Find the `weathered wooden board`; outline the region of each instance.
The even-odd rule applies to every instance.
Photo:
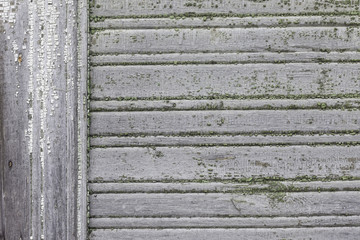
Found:
[[[145,66],[97,66],[91,68],[91,95],[92,99],[143,98],[199,98],[229,96],[238,97],[260,97],[264,95],[270,96],[319,95],[337,95],[358,94],[360,90],[360,71],[357,63],[328,63],[324,64],[308,63],[289,63],[287,64],[244,64],[190,65],[167,65]]]
[[[165,28],[214,27],[227,27],[231,28],[244,27],[250,28],[251,27],[291,27],[314,26],[355,26],[359,24],[360,19],[357,15],[349,16],[343,15],[337,16],[328,16],[289,16],[285,17],[281,16],[263,17],[212,17],[206,18],[202,17],[180,18],[139,18],[135,19],[123,18],[107,18],[97,19],[89,23],[92,29],[130,29],[148,29],[155,28],[153,29]]]
[[[28,222],[30,218],[30,211],[31,203],[29,200],[30,190],[29,186],[30,176],[29,152],[26,132],[28,119],[28,80],[29,70],[26,63],[27,56],[29,52],[27,40],[29,37],[22,25],[28,25],[28,6],[20,1],[14,1],[11,5],[9,1],[0,1],[0,179],[1,188],[0,211],[1,222],[0,233],[0,239],[27,239],[32,226]]]
[[[78,85],[85,86],[87,76],[78,77],[77,3],[82,4],[86,12],[87,7],[83,1],[68,0],[64,1],[18,0],[0,0],[0,125],[1,219],[0,236],[6,239],[86,239],[86,230],[80,234],[77,227],[85,222],[86,214],[79,215],[77,210],[79,205],[77,192],[78,167],[78,99],[78,90],[82,97],[83,91],[78,89]],[[79,28],[87,28],[80,20]]]
[[[256,240],[281,239],[306,240],[318,239],[323,240],[336,240],[343,239],[356,240],[360,233],[360,227],[349,227],[327,228],[321,227],[319,228],[315,227],[313,228],[290,228],[268,229],[156,229],[137,229],[133,230],[129,229],[105,229],[93,230],[90,235],[90,240],[101,240],[105,239],[110,240],[120,239],[129,240],[140,240],[144,239],[155,240],[176,240],[174,239],[183,240],[191,240],[195,239],[200,240],[216,240],[220,239],[225,240],[241,239]]]
[[[275,193],[253,194],[226,194],[210,193],[164,194],[160,193],[156,194],[144,194],[140,193],[128,194],[98,194],[90,195],[90,215],[97,217],[126,217],[130,216],[137,217],[223,217],[242,216],[246,217],[279,216],[307,216],[330,215],[360,215],[360,192],[303,192],[301,193]]]
[[[360,42],[359,37],[360,31],[358,27],[290,27],[286,28],[210,28],[154,29],[108,30],[97,31],[91,35],[91,44],[90,49],[91,53],[155,53],[159,52],[163,53],[180,52],[235,52],[288,51],[292,52],[299,51],[334,51],[338,50],[345,51],[353,51],[358,49]]]
[[[360,150],[360,146],[297,146],[275,147],[267,146],[263,147],[168,147],[146,148],[99,148],[90,150],[90,159],[89,180],[94,181],[148,180],[182,180],[217,179],[234,179],[256,177],[272,177],[293,178],[305,175],[323,177],[349,176],[360,177],[358,154]]]
[[[360,233],[359,182],[359,115],[360,71],[358,1],[328,0],[313,1],[253,0],[133,0],[95,0],[90,2],[90,34],[89,38],[90,72],[89,183],[89,215],[90,239],[311,239],[357,239]]]
[[[326,13],[353,12],[359,9],[358,1],[354,0],[321,0],[315,1],[311,0],[295,1],[273,0],[262,1],[246,0],[230,0],[226,1],[218,0],[165,0],[161,1],[151,0],[94,0],[92,6],[91,11],[94,16],[119,16],[156,15],[179,14],[191,13],[200,14],[244,14],[246,15],[261,14],[269,15],[274,14],[317,14]]]
[[[236,134],[249,133],[290,132],[301,132],[305,133],[314,132],[357,131],[359,130],[360,115],[360,111],[332,110],[327,111],[317,110],[248,110],[220,111],[216,110],[214,111],[174,111],[168,112],[156,111],[148,112],[144,111],[140,112],[93,112],[91,115],[91,121],[90,134],[95,135],[123,135],[127,134],[162,135],[182,134],[189,135],[196,133],[199,135],[204,134]]]

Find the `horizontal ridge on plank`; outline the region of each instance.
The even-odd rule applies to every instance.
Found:
[[[222,110],[214,110],[212,111],[173,111],[167,112],[161,111],[119,112],[92,112],[90,116],[91,123],[90,130],[90,135],[114,136],[124,134],[136,134],[165,135],[193,133],[203,134],[240,133],[251,133],[274,132],[284,133],[293,131],[297,131],[306,133],[313,132],[321,132],[323,133],[335,131],[359,131],[360,113],[358,110],[354,111],[342,110],[276,110],[272,111],[266,110],[234,110],[230,111]]]
[[[360,94],[360,71],[358,64],[350,63],[288,63],[284,64],[206,65],[171,65],[141,66],[97,66],[91,68],[90,77],[90,82],[91,99],[115,99],[119,97],[126,98],[167,98],[172,99],[180,97],[201,98],[223,96],[239,96],[243,98],[267,96],[326,95]]]
[[[199,193],[203,192],[208,193],[244,193],[269,192],[309,192],[338,191],[360,191],[360,180],[353,180],[351,181],[313,181],[309,182],[293,181],[274,181],[243,183],[211,182],[205,183],[190,182],[174,183],[164,183],[160,182],[148,183],[113,183],[109,182],[103,183],[89,183],[89,191],[91,194],[106,193]]]
[[[95,111],[99,112],[104,111],[153,111],[160,110],[164,111],[191,110],[260,110],[299,109],[320,109],[324,110],[335,109],[351,109],[360,107],[360,99],[355,98],[343,99],[323,99],[305,99],[289,100],[281,99],[275,100],[271,99],[263,100],[226,100],[228,99],[220,100],[157,100],[149,101],[145,100],[131,101],[98,101],[94,100],[90,102],[90,111]]]
[[[161,52],[165,53],[180,52],[233,51],[254,51],[258,52],[265,51],[318,51],[322,49],[329,51],[333,50],[352,51],[357,51],[359,47],[360,41],[358,37],[360,33],[360,28],[338,27],[289,27],[287,28],[215,28],[206,29],[202,28],[188,29],[146,29],[116,30],[112,29],[100,31],[96,31],[90,37],[91,44],[89,49],[90,53],[126,53],[130,54],[134,53],[152,53]]]
[[[89,235],[89,240],[101,240],[105,239],[110,240],[116,240],[120,238],[126,240],[140,240],[144,239],[153,240],[165,240],[174,239],[191,240],[195,239],[200,240],[229,240],[240,239],[246,236],[246,240],[258,240],[281,239],[299,239],[299,235],[303,239],[324,239],[328,240],[351,239],[357,239],[360,234],[360,227],[336,227],[332,228],[326,227],[315,227],[313,228],[264,228],[256,229],[252,228],[234,229],[159,229],[93,229]]]
[[[222,218],[193,217],[191,218],[184,217],[180,218],[108,218],[90,218],[89,227],[93,229],[104,228],[102,229],[113,228],[119,228],[124,229],[128,228],[132,229],[137,228],[156,228],[160,229],[171,228],[286,228],[297,228],[306,227],[310,228],[319,227],[333,227],[356,226],[360,226],[360,216],[315,216],[313,217],[267,217],[255,218],[250,217],[246,218],[242,217]]]
[[[231,216],[254,217],[259,216],[263,217],[308,216],[322,216],[345,215],[352,216],[360,214],[360,192],[350,191],[343,191],[341,192],[292,192],[270,193],[256,193],[252,194],[244,193],[189,193],[169,194],[155,193],[113,194],[90,194],[90,217],[193,217],[221,217]]]
[[[141,15],[146,16],[158,15],[185,14],[189,13],[200,14],[259,14],[292,14],[328,13],[349,12],[355,12],[359,9],[359,5],[357,1],[333,1],[321,0],[317,1],[309,0],[304,0],[300,2],[296,1],[270,0],[266,1],[257,1],[247,0],[241,1],[237,0],[221,1],[215,1],[207,0],[203,1],[187,0],[164,0],[160,2],[153,0],[131,0],[133,1],[123,0],[114,1],[106,0],[95,0],[90,5],[90,14],[94,16],[132,16]]]
[[[360,146],[290,146],[276,147],[272,146],[252,147],[223,147],[167,147],[145,148],[126,147],[122,148],[98,148],[90,150],[90,158],[89,181],[133,181],[200,180],[222,179],[226,180],[246,178],[255,178],[276,177],[288,179],[307,175],[316,176],[320,178],[348,176],[346,177],[360,177],[359,156]]]
[[[252,53],[195,53],[149,54],[99,54],[90,56],[90,62],[92,66],[117,65],[155,65],[164,64],[168,65],[193,64],[241,64],[264,63],[284,64],[287,63],[326,63],[330,62],[349,63],[353,62],[355,63],[360,61],[360,52],[279,52],[281,53],[267,52]]]
[[[232,136],[189,136],[185,137],[177,136],[146,136],[130,137],[132,136],[124,137],[90,137],[90,147],[95,148],[100,147],[104,148],[111,147],[134,147],[169,146],[237,146],[247,146],[252,145],[256,146],[275,145],[322,145],[347,144],[351,143],[358,144],[360,143],[360,134],[345,134],[341,135],[329,134],[320,135],[316,134],[310,135],[294,135],[294,134],[274,136],[270,135],[266,135],[246,136],[242,135]]]
[[[90,23],[90,28],[94,30],[113,29],[148,29],[171,28],[205,27],[228,27],[233,28],[242,27],[246,28],[263,27],[292,27],[315,26],[352,26],[356,27],[360,24],[360,20],[359,16],[345,16],[294,16],[284,17],[280,16],[272,17],[230,17],[226,18],[220,17],[204,17],[180,18],[182,17],[174,18],[141,18],[133,19],[127,18],[123,19],[103,18],[98,19],[95,17]]]

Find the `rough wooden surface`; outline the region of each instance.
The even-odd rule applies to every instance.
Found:
[[[86,76],[78,77],[78,50],[77,1],[68,0],[64,1],[18,0],[13,1],[1,0],[0,5],[0,119],[1,183],[1,219],[1,235],[6,239],[86,239],[77,229],[86,219],[86,212],[79,219],[78,210],[78,193],[77,188],[78,168],[78,80],[86,85]],[[79,90],[82,95],[85,90]]]
[[[359,166],[359,158],[356,154],[360,151],[360,146],[290,146],[278,147],[274,146],[254,147],[167,147],[145,148],[96,148],[90,151],[90,163],[89,180],[94,181],[151,180],[173,180],[226,179],[258,177],[258,178],[278,176],[290,179],[303,176],[317,176],[322,178],[347,176],[360,177]]]
[[[29,224],[31,203],[29,200],[30,191],[30,172],[31,170],[27,137],[27,124],[29,116],[28,107],[28,76],[30,73],[27,63],[29,51],[28,35],[23,27],[29,24],[28,6],[21,1],[15,1],[10,5],[10,1],[0,1],[0,135],[1,183],[2,181],[1,210],[2,223],[1,230],[1,235],[3,239],[25,239],[29,237],[30,230],[32,226]]]
[[[133,66],[96,66],[91,69],[91,98],[98,100],[124,98],[164,98],[168,99],[181,98],[214,98],[235,97],[260,98],[264,96],[280,96],[289,97],[298,95],[320,96],[340,95],[349,97],[353,94],[358,94],[360,87],[358,64],[352,63],[298,63],[276,64],[264,64],[239,64],[175,65]]]
[[[89,39],[90,69],[89,187],[89,215],[90,239],[320,239],[357,239],[359,234],[359,125],[360,121],[359,106],[359,1],[325,0],[316,1],[190,0],[95,0],[90,3],[90,35]]]

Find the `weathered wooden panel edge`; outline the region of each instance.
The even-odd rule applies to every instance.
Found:
[[[89,16],[89,0],[79,0],[78,3],[78,181],[77,185],[78,189],[77,204],[78,213],[77,218],[77,238],[80,240],[85,240],[88,236],[88,192],[87,188],[88,142],[88,118],[87,120],[88,112],[88,46]]]

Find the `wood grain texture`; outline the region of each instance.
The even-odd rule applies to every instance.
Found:
[[[27,26],[29,22],[28,17],[28,6],[22,1],[13,1],[13,5],[6,1],[0,1],[0,151],[1,205],[0,209],[1,215],[0,239],[26,239],[29,235],[31,227],[28,222],[30,218],[30,211],[31,203],[29,200],[30,190],[29,185],[30,178],[29,151],[26,140],[27,136],[26,132],[28,119],[28,83],[27,78],[29,74],[29,70],[26,61],[26,57],[29,51],[27,41],[29,37],[23,26]]]
[[[261,1],[246,0],[242,1],[234,0],[226,1],[214,0],[216,1],[208,0],[203,1],[193,0],[166,0],[159,2],[155,0],[137,0],[133,1],[123,0],[94,0],[92,6],[92,14],[96,16],[128,16],[145,15],[149,16],[153,15],[180,14],[190,13],[201,14],[220,14],[224,13],[243,14],[249,15],[258,14],[310,14],[346,12],[352,12],[357,10],[359,6],[357,1],[353,1],[337,0],[333,1],[321,0],[320,1],[306,0],[300,2],[294,1],[273,0]]]
[[[139,112],[94,112],[90,115],[92,124],[90,130],[90,135],[118,135],[123,134],[166,135],[186,134],[197,133],[198,135],[205,134],[221,134],[225,133],[230,134],[275,132],[301,132],[305,133],[314,132],[319,132],[324,133],[338,131],[355,131],[359,130],[360,115],[358,111],[331,110],[327,111],[317,110],[253,110],[243,111],[239,110],[229,111],[183,111],[165,112],[157,111],[149,112],[145,111]]]
[[[130,216],[137,217],[227,217],[240,216],[244,217],[299,216],[340,215],[360,215],[360,192],[304,192],[302,193],[279,193],[273,194],[269,193],[261,194],[228,194],[210,193],[164,194],[160,193],[156,194],[98,194],[90,195],[90,215],[98,217],[126,217]]]
[[[88,97],[89,99],[88,90],[88,73],[89,69],[88,54],[89,14],[89,9],[88,0],[78,0],[77,11],[78,32],[77,43],[78,48],[77,50],[78,72],[77,80],[78,88],[77,98],[78,130],[78,140],[77,144],[78,148],[78,152],[77,183],[77,216],[76,221],[77,235],[76,239],[80,240],[84,240],[88,238],[88,200],[87,195],[88,191],[87,187],[88,155]]]
[[[242,27],[246,28],[261,27],[291,27],[314,26],[356,26],[360,20],[358,16],[350,16],[343,15],[339,16],[290,16],[284,17],[280,16],[264,17],[217,17],[212,17],[206,18],[202,17],[182,18],[139,18],[135,19],[127,18],[105,18],[100,21],[91,21],[89,26],[93,29],[144,29],[175,28],[198,27],[226,27],[233,28]]]
[[[1,152],[2,190],[2,232],[5,239],[77,239],[77,150],[78,133],[77,118],[78,74],[77,63],[77,1],[68,0],[64,1],[43,1],[39,0],[27,1],[13,1],[1,0],[0,5],[0,14],[1,44],[0,77],[1,91],[0,95],[1,137],[0,145]]]
[[[326,0],[317,1],[249,0],[134,0],[93,0],[90,4],[90,99],[89,206],[90,239],[269,239],[357,239],[359,234],[359,137],[359,34],[358,1]]]
[[[358,64],[350,63],[326,63],[322,64],[312,63],[290,63],[286,64],[258,64],[178,65],[136,66],[97,66],[91,68],[91,97],[95,100],[103,99],[132,98],[166,98],[170,99],[179,98],[197,98],[242,97],[283,96],[308,95],[313,96],[358,94],[360,88],[359,71]]]
[[[339,50],[346,51],[356,51],[360,43],[358,27],[351,28],[343,27],[290,27],[286,28],[216,28],[156,29],[140,29],[118,30],[109,29],[98,31],[91,35],[91,42],[90,51],[95,54],[102,53],[153,53],[160,52],[164,53],[179,52],[251,52],[274,51],[272,52],[285,51],[295,52],[298,51],[320,51],[318,50],[333,51]]]
[[[284,147],[267,146],[263,147],[167,147],[145,148],[107,148],[91,149],[90,158],[89,181],[96,181],[149,180],[188,180],[211,179],[234,179],[256,177],[272,177],[277,176],[285,178],[293,178],[305,175],[323,177],[348,176],[359,177],[359,161],[358,154],[360,146],[288,146]]]

